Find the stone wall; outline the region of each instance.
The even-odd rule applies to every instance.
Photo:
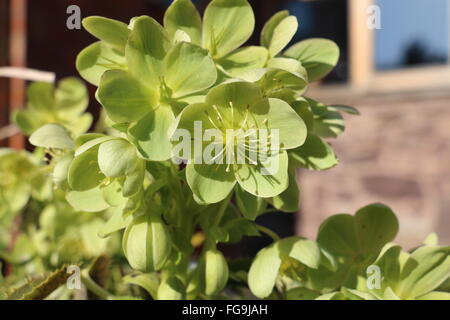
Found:
[[[319,225],[328,215],[336,213],[353,213],[359,208],[372,202],[381,202],[391,207],[399,215],[401,229],[396,241],[408,248],[418,244],[432,231],[438,232],[442,243],[450,244],[450,94],[437,96],[385,97],[374,97],[353,101],[352,105],[358,108],[362,115],[358,117],[346,116],[347,128],[345,133],[336,140],[331,142],[341,161],[337,167],[325,172],[313,172],[301,170],[298,178],[301,188],[302,210],[297,225],[297,233],[314,238]]]

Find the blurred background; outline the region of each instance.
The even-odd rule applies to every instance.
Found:
[[[321,222],[329,215],[336,213],[353,213],[359,208],[372,202],[383,202],[392,208],[400,218],[401,229],[397,241],[407,247],[417,245],[432,231],[438,232],[443,243],[450,244],[450,1],[446,0],[252,0],[257,23],[255,33],[248,43],[257,45],[263,24],[277,11],[286,9],[298,17],[300,28],[293,41],[314,37],[333,39],[341,49],[341,57],[337,67],[325,80],[309,89],[308,96],[327,103],[353,105],[361,111],[361,117],[347,117],[347,132],[336,141],[331,141],[341,160],[340,166],[325,172],[300,171],[298,177],[301,189],[301,211],[296,214],[278,214],[261,217],[260,223],[268,225],[283,236],[296,233],[313,238]],[[26,67],[55,73],[57,78],[76,75],[75,58],[79,51],[95,40],[85,30],[70,30],[66,27],[67,7],[74,4],[80,7],[82,16],[101,15],[127,22],[134,16],[147,14],[162,22],[163,14],[171,0],[96,0],[48,0],[44,1],[0,0],[0,66]],[[0,129],[0,145],[18,148],[27,147],[25,140],[8,124],[12,110],[24,106],[25,81],[0,77]],[[97,116],[100,107],[93,97],[94,87],[90,86],[91,100],[90,111]],[[261,244],[249,240],[244,247],[253,252]],[[209,1],[195,0],[197,6],[202,12]]]

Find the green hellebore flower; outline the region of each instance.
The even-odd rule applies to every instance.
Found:
[[[132,268],[144,272],[152,272],[161,269],[170,255],[172,242],[168,228],[158,215],[153,214],[151,215],[144,215],[134,219],[132,223],[128,225],[123,236],[122,246],[125,254]]]
[[[100,41],[95,42],[84,49],[78,54],[76,62],[76,67],[82,77],[87,81],[94,85],[98,86],[100,82],[101,77],[105,71],[117,69],[122,70],[126,70],[125,49],[126,44],[130,30],[130,27],[119,21],[103,17],[95,16],[85,18],[82,22],[83,27]]]
[[[187,181],[199,203],[215,203],[224,199],[231,191],[237,182],[245,191],[262,198],[273,197],[283,192],[288,186],[288,159],[286,151],[302,145],[306,139],[307,131],[305,123],[287,103],[278,99],[265,99],[257,85],[246,82],[237,81],[220,85],[210,90],[206,97],[206,102],[188,105],[181,113],[178,128],[189,132],[189,146],[182,144],[183,148],[174,147],[174,153],[181,151],[178,157],[188,160],[186,171]],[[190,137],[195,138],[193,147]]]
[[[39,128],[46,124],[55,123],[62,125],[75,134],[79,134],[88,130],[92,122],[92,115],[88,113],[84,113],[88,105],[89,99],[86,87],[82,81],[76,78],[69,77],[61,80],[56,88],[53,84],[44,82],[35,82],[30,85],[27,90],[27,96],[28,104],[26,109],[19,110],[13,115],[13,120],[25,134],[30,135]]]
[[[122,138],[111,137],[102,135],[87,135],[79,137],[80,140],[89,139],[76,150],[74,158],[69,167],[67,180],[69,185],[73,191],[69,192],[67,199],[71,205],[81,210],[94,212],[103,210],[110,206],[116,206],[131,197],[138,194],[142,190],[145,171],[145,162],[137,156],[136,149],[131,143]],[[91,200],[91,205],[86,204]]]
[[[185,100],[190,96],[208,88],[216,82],[217,72],[214,62],[207,51],[191,43],[181,42],[172,45],[167,31],[152,18],[142,15],[134,20],[133,29],[130,33],[125,51],[129,71],[115,70],[106,71],[102,77],[97,93],[97,97],[111,119],[117,123],[130,123],[128,130],[129,138],[136,146],[141,155],[147,160],[162,161],[169,159],[171,155],[170,133],[175,123],[175,118],[182,107],[186,105]]]

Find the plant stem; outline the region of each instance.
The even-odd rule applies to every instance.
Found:
[[[100,298],[104,300],[107,300],[113,298],[114,296],[100,286],[91,279],[87,271],[86,270],[81,273],[81,279],[87,289],[96,295]]]
[[[274,242],[279,241],[280,239],[280,237],[274,232],[268,228],[261,225],[257,225],[257,229],[267,235],[271,238],[272,238]]]

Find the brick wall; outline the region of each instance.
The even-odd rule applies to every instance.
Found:
[[[391,207],[399,217],[401,230],[396,240],[408,248],[418,244],[432,231],[438,231],[442,243],[450,243],[450,92],[448,95],[403,97],[388,98],[384,97],[367,98],[353,103],[362,113],[360,117],[347,116],[347,129],[343,136],[332,142],[341,162],[336,168],[323,172],[310,172],[302,170],[298,178],[301,186],[302,211],[297,226],[298,234],[314,237],[320,224],[328,215],[336,213],[353,213],[359,208],[372,202],[381,202]]]

